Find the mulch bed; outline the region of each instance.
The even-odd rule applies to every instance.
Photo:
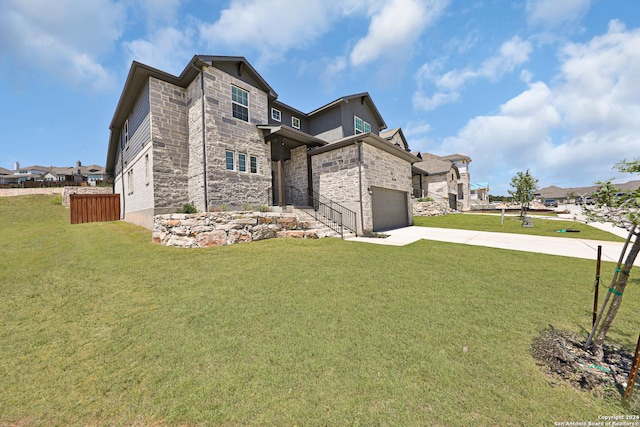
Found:
[[[633,360],[633,355],[623,348],[605,344],[601,353],[583,350],[586,337],[578,334],[557,330],[550,328],[533,341],[531,351],[538,364],[543,367],[550,377],[552,384],[556,385],[560,382],[567,383],[578,389],[592,392],[599,396],[606,397],[621,398],[624,394]],[[635,401],[640,393],[640,384],[636,384],[633,401]]]

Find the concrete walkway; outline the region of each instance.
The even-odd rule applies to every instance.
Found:
[[[422,239],[489,247],[581,258],[597,260],[597,246],[602,245],[602,260],[617,263],[624,245],[622,242],[612,242],[563,237],[552,237],[505,233],[412,226],[384,232],[390,237],[384,238],[370,238],[358,237],[347,239],[353,241],[398,246],[403,246]],[[618,235],[626,239],[628,232],[623,229],[613,227],[609,224],[589,223],[590,225]],[[633,265],[640,265],[640,258]]]

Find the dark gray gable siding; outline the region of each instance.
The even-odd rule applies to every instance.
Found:
[[[309,120],[309,131],[308,133],[326,141],[333,141],[341,138],[345,136],[343,127],[341,111],[340,107],[335,107],[313,116]]]
[[[125,140],[124,125],[121,130],[120,143],[116,168],[116,174],[121,173],[122,161],[122,156],[124,152],[124,167],[126,168],[128,164],[144,147],[151,139],[150,114],[149,85],[147,82],[140,94],[131,113],[128,118],[129,136],[129,144],[125,147]]]
[[[357,116],[371,125],[371,133],[378,135],[380,131],[376,116],[375,116],[373,111],[369,108],[368,103],[362,103],[360,99],[352,99],[350,102],[341,104],[341,115],[342,119],[344,136],[355,135],[355,130],[354,117]]]
[[[285,105],[269,103],[268,116],[269,124],[274,125],[282,124],[287,126],[292,127],[292,117],[297,117],[300,121],[300,130],[308,134],[309,124],[306,115],[300,113],[294,110],[287,108]],[[282,121],[278,122],[272,119],[271,112],[272,107],[281,111],[281,120]]]

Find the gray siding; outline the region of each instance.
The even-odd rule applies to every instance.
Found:
[[[144,147],[151,139],[150,114],[149,85],[147,84],[140,94],[133,110],[128,119],[129,135],[129,144],[125,144],[124,126],[120,131],[120,143],[115,170],[116,176],[122,172],[122,159],[125,167],[141,152]],[[124,160],[122,157],[124,153]]]
[[[344,132],[342,120],[341,109],[340,107],[335,107],[314,116],[309,119],[309,133],[321,139],[329,142],[343,138],[346,134]]]

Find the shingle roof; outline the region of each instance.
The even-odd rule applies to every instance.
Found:
[[[442,174],[449,173],[453,167],[457,172],[457,169],[451,161],[444,160],[439,156],[434,155],[429,153],[422,153],[421,155],[423,161],[415,163],[415,166],[422,170],[426,171],[430,175]]]

